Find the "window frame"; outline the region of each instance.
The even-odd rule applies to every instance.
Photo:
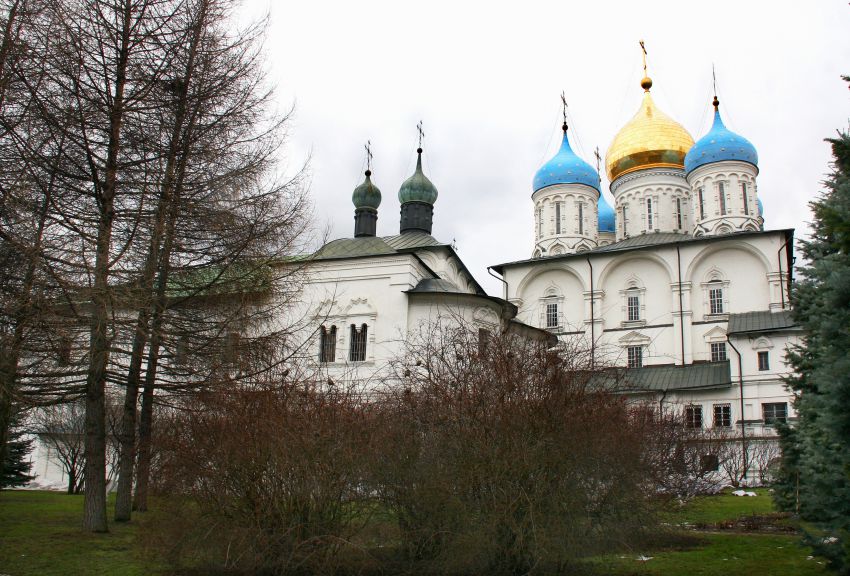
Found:
[[[758,371],[762,372],[770,370],[770,365],[769,350],[761,350],[757,352]]]
[[[365,362],[368,339],[368,323],[362,323],[358,329],[357,324],[351,323],[349,333],[349,352],[348,356],[349,362]]]
[[[627,364],[628,368],[639,368],[643,367],[643,346],[639,345],[632,345],[627,347]]]
[[[332,363],[336,361],[336,345],[338,330],[336,325],[331,325],[329,329],[325,325],[321,325],[320,330],[319,363]]]
[[[719,208],[719,214],[722,216],[728,215],[728,208],[726,198],[725,181],[718,181],[716,184],[718,194]]]
[[[762,415],[763,421],[766,426],[771,426],[777,423],[785,423],[788,419],[788,402],[768,402],[766,403],[762,403]]]
[[[732,408],[731,403],[720,403],[716,404],[713,404],[713,428],[722,428],[727,429],[732,427]]]
[[[684,426],[688,429],[702,429],[704,425],[703,408],[701,404],[689,404],[685,406],[683,416],[684,414]]]
[[[724,341],[713,341],[709,343],[710,351],[710,358],[712,362],[720,362],[728,360],[726,342]]]
[[[647,222],[647,231],[651,231],[655,229],[654,223],[653,202],[652,197],[647,197],[646,200]]]

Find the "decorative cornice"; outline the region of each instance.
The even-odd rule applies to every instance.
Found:
[[[625,184],[648,176],[669,176],[680,179],[687,185],[687,180],[683,169],[645,169],[639,171],[627,173],[619,177],[612,182],[610,186],[611,193],[615,194],[618,189]]]

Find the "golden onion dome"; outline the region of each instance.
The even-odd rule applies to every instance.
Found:
[[[694,144],[692,136],[677,122],[658,109],[651,97],[649,90],[653,84],[650,78],[646,77],[640,82],[645,91],[642,104],[636,114],[616,135],[606,154],[606,170],[611,183],[620,176],[641,169],[663,167],[684,169],[684,157]]]

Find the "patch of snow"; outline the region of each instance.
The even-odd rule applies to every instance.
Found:
[[[837,537],[831,536],[822,539],[822,543],[825,544],[833,544],[838,542],[839,540]]]
[[[740,490],[733,491],[732,494],[736,496],[742,497],[746,496],[747,497],[754,497],[758,495],[756,493],[751,491],[747,491],[739,489]]]
[[[644,562],[646,562],[654,558],[655,557],[649,557],[642,555],[637,558],[637,561]]]

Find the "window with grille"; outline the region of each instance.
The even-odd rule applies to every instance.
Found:
[[[329,329],[324,326],[321,326],[320,331],[320,342],[319,361],[323,363],[331,362],[335,362],[335,353],[337,328],[334,324]]]
[[[749,215],[749,201],[747,193],[747,183],[743,182],[742,181],[741,185],[743,205],[743,210],[745,215]]]
[[[626,207],[624,204],[621,209],[622,214],[623,236],[627,235],[627,214]]]
[[[684,229],[683,222],[682,209],[681,198],[676,198],[676,207],[677,229]]]
[[[720,207],[720,215],[727,215],[726,197],[725,192],[725,186],[724,182],[718,182],[717,185],[719,205]]]
[[[631,322],[634,321],[638,321],[641,319],[640,310],[640,295],[636,294],[629,294],[627,297],[627,320]]]
[[[479,355],[484,355],[487,351],[490,340],[492,336],[490,330],[483,328],[478,328],[478,349]]]
[[[546,325],[547,328],[555,328],[559,327],[559,307],[558,303],[547,303],[545,315]]]
[[[787,403],[783,402],[778,403],[763,403],[762,405],[764,424],[771,424],[779,422],[787,422]]]
[[[716,362],[723,361],[727,360],[727,356],[726,343],[724,342],[710,342],[711,360],[712,362]]]
[[[646,201],[647,217],[647,229],[650,230],[654,229],[652,199],[647,197]]]
[[[365,361],[366,355],[367,331],[367,324],[362,324],[359,328],[353,324],[350,327],[349,361],[356,362],[361,361]]]
[[[713,427],[726,428],[731,427],[732,423],[731,416],[731,404],[714,404],[713,409]]]
[[[638,368],[642,367],[643,363],[643,348],[640,346],[631,346],[627,348],[628,362],[628,368]]]
[[[709,289],[709,298],[710,314],[724,314],[723,290],[722,286],[717,286]]]
[[[690,405],[685,407],[685,427],[693,429],[698,429],[703,427],[703,421],[702,406],[696,405]]]
[[[67,336],[62,336],[59,338],[57,359],[60,366],[67,366],[71,364],[72,339]]]
[[[769,355],[769,351],[758,351],[758,371],[766,371],[770,370]]]
[[[562,206],[562,202],[555,202],[555,230],[556,234],[561,234],[561,226]]]
[[[700,217],[701,220],[705,218],[704,211],[704,198],[703,189],[701,186],[698,190],[698,205]]]

